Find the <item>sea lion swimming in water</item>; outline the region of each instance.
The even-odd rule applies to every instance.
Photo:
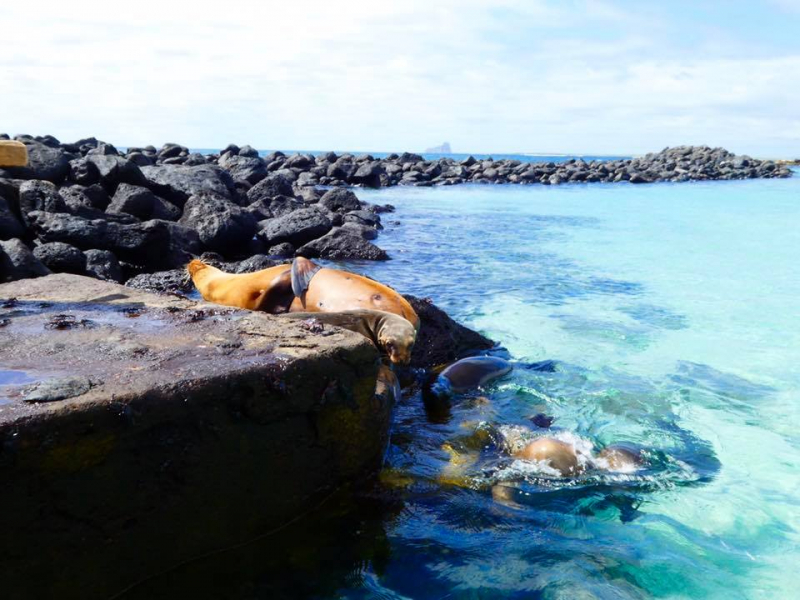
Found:
[[[275,313],[292,312],[338,312],[358,309],[385,311],[403,317],[418,330],[420,321],[418,316],[407,300],[394,290],[375,281],[346,271],[320,267],[308,259],[297,257],[291,265],[280,265],[252,273],[234,274],[224,272],[197,259],[190,261],[187,269],[196,287],[205,300],[223,305]]]
[[[490,356],[476,356],[459,360],[445,368],[438,376],[430,387],[430,392],[437,397],[446,397],[456,394],[463,393],[481,386],[508,373],[512,370],[512,365],[502,358]]]
[[[407,365],[411,359],[411,354],[416,338],[417,332],[414,326],[404,318],[395,314],[383,311],[373,310],[346,310],[348,311],[319,313],[305,312],[293,312],[282,316],[281,318],[300,319],[315,319],[321,322],[341,327],[361,334],[371,340],[376,347],[386,352],[390,361],[394,364]]]
[[[528,444],[512,454],[516,458],[538,462],[546,462],[548,466],[557,471],[564,477],[579,475],[583,470],[574,447],[567,443],[557,439],[548,437],[542,437]]]

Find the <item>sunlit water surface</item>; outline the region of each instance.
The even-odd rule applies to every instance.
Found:
[[[417,394],[399,405],[381,485],[355,502],[335,499],[322,515],[275,538],[173,575],[169,582],[202,579],[207,592],[214,581],[220,597],[463,598],[797,598],[800,533],[800,176],[789,180],[644,185],[462,186],[447,188],[404,188],[358,193],[365,200],[396,205],[378,242],[394,258],[386,264],[346,263],[409,294],[428,296],[457,319],[500,342],[516,365],[515,372],[481,394],[457,399],[449,409],[427,410]],[[555,417],[555,432],[593,449],[623,441],[648,450],[648,466],[637,473],[620,476],[589,475],[570,481],[549,479],[510,460],[493,447],[456,456],[442,448],[456,447],[482,424],[532,427],[528,417],[541,411]],[[507,489],[502,501],[493,500],[491,488],[498,483]],[[170,587],[164,580],[150,589]]]

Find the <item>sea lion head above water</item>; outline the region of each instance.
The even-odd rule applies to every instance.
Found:
[[[363,335],[371,340],[379,350],[383,350],[393,364],[406,365],[410,362],[412,352],[416,339],[417,329],[404,318],[389,312],[374,310],[359,309],[336,312],[293,312],[282,315],[282,318],[299,319],[314,319],[320,322],[345,328]]]

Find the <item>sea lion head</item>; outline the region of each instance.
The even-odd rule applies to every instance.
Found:
[[[416,339],[417,330],[410,322],[403,318],[396,315],[389,315],[383,322],[377,334],[379,346],[385,350],[392,364],[406,365],[410,363],[411,355]]]
[[[187,266],[187,270],[192,278],[195,276],[197,272],[208,267],[209,266],[199,259],[192,259]]]

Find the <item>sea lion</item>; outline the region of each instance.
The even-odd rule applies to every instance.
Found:
[[[28,156],[27,147],[22,143],[18,141],[0,140],[0,168],[5,167],[24,167],[28,165]]]
[[[362,334],[373,342],[378,349],[384,351],[392,363],[406,365],[410,362],[412,349],[416,340],[417,329],[407,320],[395,314],[383,311],[382,310],[347,310],[339,312],[292,312],[284,315],[280,318],[301,319],[315,319],[323,323],[338,326]]]
[[[513,457],[529,461],[545,462],[563,476],[574,476],[583,471],[574,448],[570,444],[554,438],[542,437],[528,444],[521,449],[513,453]]]
[[[623,445],[613,445],[605,448],[597,454],[594,465],[598,468],[613,472],[624,473],[628,473],[633,472],[641,468],[643,461],[641,454]]]
[[[287,312],[295,299],[291,285],[291,266],[287,264],[269,268],[252,273],[235,274],[227,273],[200,260],[194,259],[188,264],[187,269],[195,286],[206,301],[233,307],[277,313]]]
[[[502,358],[489,356],[476,356],[462,359],[446,367],[438,376],[430,387],[430,391],[437,397],[446,397],[455,394],[463,393],[481,386],[512,371],[512,365]]]
[[[361,309],[384,311],[398,315],[404,318],[418,330],[420,322],[418,316],[408,301],[394,290],[378,282],[347,271],[322,267],[303,257],[296,257],[292,265],[292,288],[297,299],[293,302],[291,311],[326,312],[337,312]]]

